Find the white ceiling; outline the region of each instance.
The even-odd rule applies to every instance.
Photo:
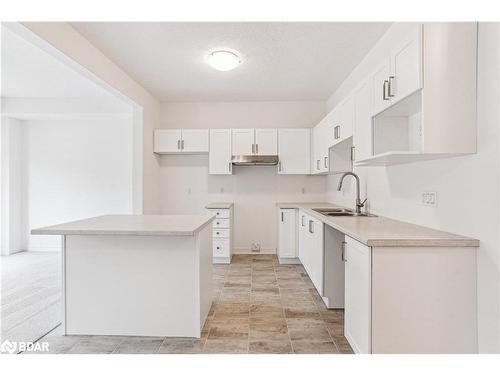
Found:
[[[109,93],[88,79],[73,70],[46,52],[30,43],[6,27],[2,27],[1,50],[1,93],[3,97],[26,98],[72,98],[95,97],[111,97]]]
[[[178,23],[85,22],[71,24],[106,55],[162,101],[271,101],[326,100],[361,60],[391,24],[387,23]],[[205,56],[212,48],[232,48],[243,54],[244,63],[233,71],[221,72],[214,70],[203,61]]]

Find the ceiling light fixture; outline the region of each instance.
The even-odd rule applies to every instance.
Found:
[[[226,50],[218,50],[212,52],[208,55],[206,59],[208,64],[215,69],[221,71],[228,71],[233,69],[237,67],[241,63],[241,59],[236,53]]]

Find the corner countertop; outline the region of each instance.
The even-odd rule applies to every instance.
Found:
[[[479,247],[479,240],[450,233],[400,221],[387,218],[382,216],[370,217],[328,217],[314,211],[313,208],[323,208],[342,207],[337,205],[323,202],[315,203],[285,202],[278,202],[277,206],[284,209],[287,208],[299,209],[303,211],[307,214],[321,221],[325,224],[351,237],[368,246],[377,247]]]
[[[205,206],[206,209],[230,209],[233,205],[235,203],[231,202],[213,202],[215,203],[210,203]]]
[[[215,215],[206,214],[208,215],[106,215],[35,229],[31,230],[31,234],[50,235],[127,235],[150,236],[190,236],[194,235],[202,228],[214,219]]]

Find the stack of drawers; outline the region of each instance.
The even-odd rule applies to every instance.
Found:
[[[216,217],[213,222],[213,263],[230,263],[232,250],[231,248],[232,238],[232,206],[229,208],[211,208],[214,206],[209,205],[208,211]]]

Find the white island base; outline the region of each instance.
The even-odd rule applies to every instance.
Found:
[[[62,262],[63,266],[63,329],[66,335],[119,335],[142,336],[189,337],[199,338],[205,321],[211,306],[212,286],[212,238],[211,217],[205,224],[191,233],[177,235],[77,234],[63,234]],[[33,233],[48,234],[42,230],[38,230]]]

